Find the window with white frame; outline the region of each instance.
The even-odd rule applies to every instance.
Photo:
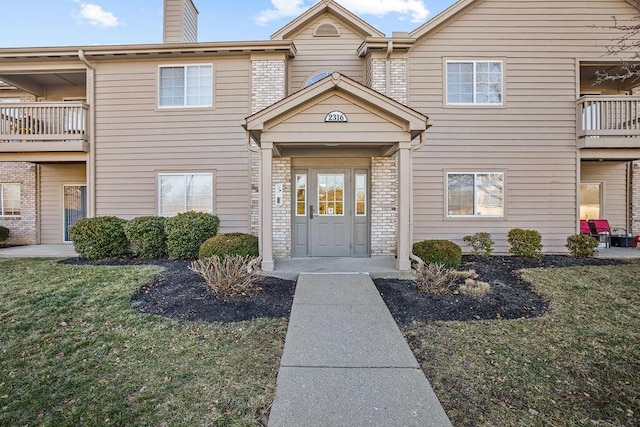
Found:
[[[472,216],[485,217],[504,217],[504,174],[499,172],[465,173],[454,172],[447,174],[447,215],[450,217],[468,217]]]
[[[7,217],[11,217],[20,216],[21,213],[20,208],[20,201],[21,197],[20,190],[20,183],[0,183],[0,216]]]
[[[446,61],[446,99],[448,105],[502,105],[504,101],[503,86],[503,61],[464,61]]]
[[[161,66],[159,70],[159,106],[164,108],[171,107],[212,107],[213,75],[213,68],[211,64],[201,64],[199,65],[169,66]]]
[[[159,174],[159,215],[164,216],[173,216],[179,213],[190,211],[196,211],[209,213],[213,213],[213,174],[209,173],[169,173],[165,174]]]

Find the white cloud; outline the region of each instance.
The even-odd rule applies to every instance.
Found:
[[[101,6],[88,3],[81,3],[80,5],[79,16],[83,19],[87,20],[91,25],[107,28],[112,27],[116,27],[120,25],[118,18],[113,13],[105,11]]]
[[[426,20],[430,13],[426,7],[423,0],[338,0],[336,1],[349,10],[358,15],[369,14],[381,17],[390,13],[396,13],[400,15],[399,19],[403,20],[408,18],[415,23],[422,23]],[[305,4],[305,0],[271,0],[272,5],[271,9],[262,10],[255,18],[255,22],[260,25],[265,25],[281,18],[290,17],[294,17],[305,11],[312,4]]]

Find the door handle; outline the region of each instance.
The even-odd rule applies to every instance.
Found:
[[[311,219],[312,221],[314,214],[314,210],[312,205],[309,205],[309,219]]]

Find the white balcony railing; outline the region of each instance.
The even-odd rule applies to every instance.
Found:
[[[87,125],[88,113],[88,105],[82,102],[39,102],[35,103],[10,103],[0,104],[0,143],[8,143],[15,142],[19,143],[56,142],[71,142],[88,141]]]
[[[584,96],[577,100],[578,139],[593,138],[640,138],[640,96],[621,96]]]

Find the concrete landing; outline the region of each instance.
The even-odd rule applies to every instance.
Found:
[[[276,395],[269,422],[269,427],[302,426],[452,426],[447,416],[368,274],[303,274],[299,276],[277,383]]]

